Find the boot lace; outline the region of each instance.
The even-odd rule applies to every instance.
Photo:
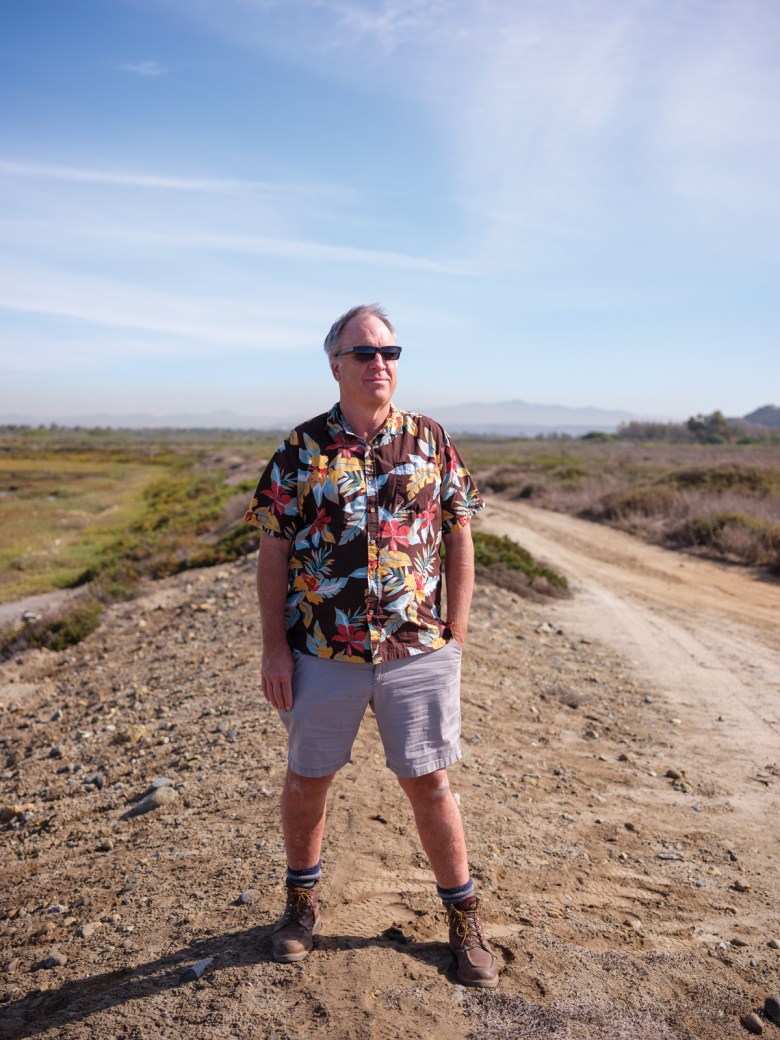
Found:
[[[477,900],[473,905],[463,911],[451,903],[446,909],[447,919],[453,933],[457,938],[462,948],[467,950],[479,947],[488,951],[487,943],[482,930],[482,925],[479,913],[479,904]]]
[[[291,923],[300,923],[309,911],[313,911],[312,896],[312,890],[304,888],[290,887],[288,889],[286,906],[277,926],[277,929]]]

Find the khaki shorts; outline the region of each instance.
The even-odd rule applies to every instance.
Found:
[[[294,653],[293,702],[292,710],[278,712],[288,731],[288,761],[290,768],[301,776],[320,777],[335,772],[349,762],[352,746],[367,707],[372,706],[384,748],[387,766],[399,777],[422,776],[460,760],[460,690],[461,646],[453,639],[444,648],[377,665],[334,661],[298,652]]]

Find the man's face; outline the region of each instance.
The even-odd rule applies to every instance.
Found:
[[[330,359],[331,369],[340,386],[341,403],[367,409],[379,409],[389,404],[397,384],[397,361],[385,361],[378,353],[368,362],[359,361],[351,353]],[[380,347],[396,344],[395,337],[381,320],[372,315],[355,317],[344,328],[338,350],[345,351],[354,346],[366,345]]]

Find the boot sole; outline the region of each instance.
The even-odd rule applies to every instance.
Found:
[[[474,988],[494,988],[498,986],[499,978],[480,980],[465,980],[456,975],[458,983],[462,985]]]

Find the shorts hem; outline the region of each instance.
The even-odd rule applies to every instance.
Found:
[[[288,755],[288,765],[291,770],[300,776],[308,778],[320,778],[337,772],[350,762],[350,757],[346,758],[338,764],[333,766],[307,767],[300,767],[294,763]]]
[[[388,760],[386,763],[387,767],[398,777],[402,779],[410,779],[426,775],[435,771],[452,765],[461,760],[463,756],[461,751],[457,750],[441,757],[431,762],[421,764],[411,767],[406,764],[396,769]]]

